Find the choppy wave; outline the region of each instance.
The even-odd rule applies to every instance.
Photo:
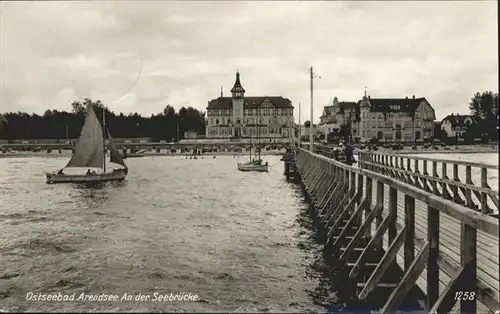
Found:
[[[61,159],[36,158],[0,159],[0,197],[2,204],[0,211],[0,265],[6,266],[0,269],[0,309],[12,311],[89,311],[264,312],[323,312],[339,304],[338,289],[332,279],[336,271],[322,262],[322,248],[317,242],[299,188],[285,181],[278,156],[268,156],[269,164],[275,164],[269,173],[245,173],[236,171],[236,162],[230,157],[190,160],[168,157],[129,160],[130,174],[123,184],[107,184],[96,188],[74,185],[46,185],[43,171],[56,169],[64,163]],[[141,294],[190,292],[199,295],[199,302],[38,302],[25,300],[28,292],[44,293]]]

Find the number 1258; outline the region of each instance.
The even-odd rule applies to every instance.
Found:
[[[475,292],[467,291],[458,291],[460,292],[455,292],[454,299],[457,300],[474,300],[475,298]]]

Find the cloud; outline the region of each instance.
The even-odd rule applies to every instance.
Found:
[[[309,67],[313,66],[323,78],[314,82],[314,109],[317,114],[337,96],[340,101],[356,101],[362,96],[365,85],[372,97],[402,97],[414,95],[426,97],[436,110],[437,117],[445,117],[450,111],[468,113],[468,102],[475,92],[498,89],[498,42],[496,2],[409,2],[341,1],[253,2],[249,1],[193,2],[39,2],[3,2],[0,19],[0,58],[2,70],[0,111],[34,111],[42,113],[48,108],[68,108],[71,100],[89,96],[101,100],[115,111],[136,112],[148,115],[162,110],[167,103],[177,106],[188,105],[204,110],[208,101],[219,96],[221,85],[228,96],[238,68],[248,95],[282,95],[292,100],[298,113],[298,102],[302,103],[302,122],[309,118]]]
[[[80,100],[76,93],[74,89],[67,87],[69,88],[65,88],[58,93],[55,97],[53,103],[49,106],[53,109],[70,111],[71,107],[71,102]]]
[[[169,15],[165,20],[166,23],[179,24],[189,23],[193,23],[198,21],[200,21],[195,18],[187,16],[179,15]]]

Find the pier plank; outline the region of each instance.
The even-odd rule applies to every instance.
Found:
[[[492,236],[482,231],[478,230],[477,235],[477,279],[483,286],[492,289],[492,294],[498,301],[500,298],[500,278],[498,265],[499,247],[499,239]],[[453,261],[457,269],[460,265],[460,247],[461,223],[456,219],[445,214],[441,213],[440,218],[440,231],[439,252]],[[427,237],[427,204],[417,200],[415,203],[415,238],[424,241]],[[397,221],[398,231],[402,229],[404,225],[405,210],[404,207],[404,194],[398,191],[397,203],[398,213]],[[440,294],[451,279],[452,274],[446,274],[441,268],[440,275]],[[383,213],[384,219],[389,213],[389,187],[385,185],[384,194],[384,208]],[[425,278],[426,274],[426,269],[417,282],[419,283],[419,287],[425,291],[427,287]],[[398,254],[397,264],[404,270],[404,254],[402,249]],[[478,301],[478,310],[483,312],[489,310],[486,306]],[[387,249],[388,237],[384,236],[384,249]],[[458,301],[453,310],[460,309]],[[376,198],[376,190],[372,194],[372,199]],[[375,203],[372,200],[372,207]],[[403,259],[398,259],[400,255]]]
[[[453,279],[449,275],[442,271],[440,271],[439,286],[439,290],[440,294],[445,291],[446,285]],[[426,276],[427,272],[427,267],[426,267],[419,278],[416,281],[417,284],[424,292],[427,288]],[[485,305],[479,302],[477,307],[478,313],[494,313]],[[396,261],[400,267],[404,264],[404,255],[401,249],[396,257]],[[449,313],[460,313],[460,302],[456,302],[452,309]],[[388,249],[388,240],[386,237],[384,240],[384,249]],[[421,247],[416,248],[416,254],[420,253]]]

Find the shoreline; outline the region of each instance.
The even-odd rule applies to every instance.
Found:
[[[387,150],[382,151],[380,150],[375,152],[377,152],[395,154],[471,154],[492,153],[498,153],[499,151],[495,149],[486,149],[474,151],[475,150],[467,150],[457,149],[455,150],[437,150],[423,151],[415,150],[417,151],[411,150],[405,150],[395,151]]]
[[[469,146],[463,148],[446,150],[442,149],[437,150],[433,149],[420,149],[416,150],[406,149],[393,151],[395,150],[384,148],[380,148],[376,151],[370,151],[376,153],[413,155],[430,154],[475,154],[500,153],[496,148],[477,146]],[[72,156],[71,150],[64,150],[59,154],[57,150],[53,150],[50,154],[45,151],[34,152],[32,151],[18,151],[14,150],[6,153],[0,153],[0,158],[16,158],[35,157],[68,158]],[[135,158],[161,156],[169,156],[173,157],[178,156],[234,156],[248,156],[248,152],[209,152],[199,155],[193,155],[192,152],[174,153],[165,151],[161,152],[149,151],[137,156],[127,156],[126,159]],[[273,156],[271,155],[281,156],[284,154],[285,150],[272,150],[268,151],[262,151],[260,156]],[[354,153],[361,151],[356,149]],[[361,150],[364,152],[369,152],[366,150]]]
[[[154,152],[148,152],[141,154],[141,156],[128,156],[124,160],[131,159],[147,157],[162,157],[167,156],[174,157],[178,156],[185,157],[191,157],[195,156],[199,158],[202,157],[225,156],[248,156],[248,153],[219,152],[209,152],[199,155],[194,155],[191,153],[170,153],[162,152],[158,153]],[[0,158],[19,158],[36,157],[65,158],[69,158],[72,156],[71,152],[67,151],[60,154],[56,151],[48,154],[45,152],[18,152],[0,153]],[[285,152],[269,151],[267,152],[261,152],[261,156],[281,156]]]

